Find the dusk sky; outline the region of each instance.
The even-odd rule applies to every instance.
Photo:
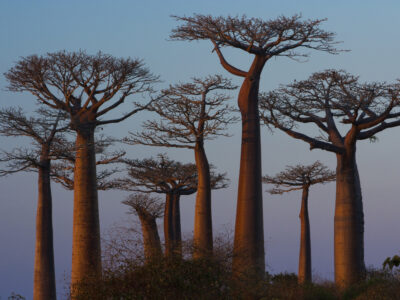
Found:
[[[16,94],[5,90],[7,85],[3,73],[8,71],[20,57],[62,50],[72,51],[85,50],[89,55],[100,51],[118,57],[141,58],[152,73],[159,75],[162,82],[155,87],[159,89],[178,82],[187,82],[193,77],[202,77],[212,74],[223,74],[239,86],[241,81],[227,73],[221,66],[210,42],[178,42],[169,40],[170,31],[179,24],[170,15],[210,14],[214,16],[245,15],[266,20],[301,13],[304,19],[327,19],[322,28],[337,33],[338,48],[351,51],[333,55],[309,50],[310,58],[305,62],[297,62],[283,57],[275,58],[268,62],[262,74],[260,91],[268,91],[291,81],[305,79],[314,72],[330,68],[343,69],[360,77],[362,81],[382,81],[393,82],[400,77],[400,33],[400,1],[346,0],[329,1],[325,0],[261,0],[235,1],[229,0],[177,1],[119,1],[94,0],[46,1],[0,0],[0,107],[20,106],[30,113],[35,107],[36,99],[29,93]],[[394,128],[379,134],[377,142],[362,141],[358,143],[357,160],[361,179],[365,218],[365,260],[367,266],[379,268],[386,257],[400,253],[400,241],[397,231],[399,225],[400,197],[398,191],[400,175],[400,128]],[[36,173],[26,173],[0,178],[0,299],[6,299],[13,291],[32,299],[37,183]],[[267,272],[297,272],[298,260],[300,191],[278,196],[272,196],[264,192],[264,228]],[[240,123],[229,127],[230,138],[219,138],[205,144],[209,160],[221,172],[227,172],[230,182],[230,187],[213,193],[213,218],[214,234],[230,232],[233,237],[240,150]],[[310,191],[310,212],[313,271],[314,279],[333,280],[333,223],[335,192],[335,183],[312,187]],[[264,126],[262,132],[262,173],[272,175],[282,170],[288,165],[313,163],[317,159],[333,169],[336,161],[334,154],[316,150],[310,151],[307,144],[293,139],[279,132],[272,133]],[[58,298],[63,299],[71,267],[73,194],[53,183],[55,260]],[[127,209],[121,202],[128,193],[118,191],[100,192],[99,196],[101,229],[104,233],[116,224],[122,225],[133,217],[126,214]],[[122,145],[130,158],[143,158],[166,152],[171,158],[185,162],[194,162],[193,151]],[[104,127],[103,133],[123,138],[130,131],[140,130],[141,121],[157,117],[149,113],[141,113],[121,123]],[[194,196],[184,196],[181,202],[182,229],[185,236],[190,237],[193,230]],[[233,64],[243,69],[249,68],[251,55],[223,48],[224,56]],[[25,140],[0,137],[0,148],[8,150],[17,145],[28,145]],[[129,100],[112,115],[117,115],[129,110]],[[236,105],[237,90],[230,93],[232,105]],[[132,100],[141,100],[133,95]]]

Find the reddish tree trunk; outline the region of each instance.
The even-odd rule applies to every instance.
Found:
[[[301,284],[307,282],[312,282],[311,257],[311,245],[310,228],[308,206],[308,200],[309,186],[303,187],[301,208],[299,217],[301,222],[300,252],[299,257],[298,282]]]
[[[36,241],[35,252],[34,275],[34,291],[33,296],[34,300],[41,300],[56,299],[56,289],[55,280],[54,259],[53,236],[52,211],[52,199],[50,181],[50,159],[41,159],[42,166],[39,168],[38,189],[38,198],[36,222]]]
[[[238,101],[242,119],[242,138],[239,180],[234,245],[233,270],[236,276],[245,273],[253,273],[262,278],[265,272],[264,242],[263,221],[263,213],[261,171],[261,157],[260,126],[258,106],[258,96],[260,75],[265,62],[265,58],[256,56],[252,66],[240,89]]]
[[[181,228],[180,207],[180,196],[177,192],[173,194],[172,203],[172,215],[173,237],[173,248],[174,254],[177,258],[181,258],[182,256],[182,239]]]
[[[166,194],[166,198],[164,214],[164,228],[165,250],[165,256],[167,257],[171,257],[173,256],[174,242],[174,233],[172,213],[173,209],[172,207],[173,203],[173,197],[172,193],[168,193],[170,194]]]
[[[212,254],[213,244],[212,221],[211,198],[210,167],[206,156],[203,143],[201,142],[196,144],[195,149],[195,158],[198,174],[198,179],[196,201],[195,208],[194,231],[194,247],[193,258],[199,258]]]
[[[159,236],[156,222],[156,218],[142,214],[139,214],[139,217],[141,224],[143,236],[144,249],[146,262],[149,262],[160,258],[162,254],[160,240]]]
[[[335,281],[337,285],[344,288],[359,281],[363,276],[365,272],[364,255],[364,220],[361,190],[358,172],[355,157],[355,144],[351,146],[347,146],[345,154],[337,154],[336,201],[334,227],[334,233]]]
[[[99,216],[97,187],[96,176],[96,167],[94,137],[94,128],[87,128],[85,129],[77,130],[76,147],[76,159],[74,171],[74,199],[73,222],[73,238],[72,261],[71,284],[72,288],[78,283],[90,276],[99,276],[101,273],[101,258],[100,239]]]

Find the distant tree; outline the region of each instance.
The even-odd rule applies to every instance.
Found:
[[[306,166],[302,165],[291,166],[287,166],[285,170],[272,177],[268,176],[263,176],[263,181],[266,183],[275,185],[275,187],[268,191],[272,194],[281,194],[296,190],[302,190],[302,197],[301,208],[299,216],[301,223],[300,250],[298,272],[298,282],[301,283],[312,282],[312,275],[311,242],[310,225],[309,221],[308,202],[309,189],[311,185],[330,182],[335,180],[335,172],[330,171],[328,168],[318,161],[310,165]]]
[[[365,271],[364,256],[364,219],[362,198],[360,182],[356,161],[356,144],[358,140],[370,139],[384,129],[400,125],[400,112],[398,108],[400,85],[389,85],[382,83],[359,83],[359,78],[343,71],[328,70],[321,72],[315,73],[306,80],[298,81],[266,94],[260,96],[261,119],[269,126],[277,128],[292,137],[304,141],[310,145],[310,149],[321,149],[334,153],[337,159],[336,178],[336,202],[334,228],[335,240],[335,283],[344,288],[361,279]],[[318,136],[314,136],[300,132],[298,128],[301,123],[316,125],[320,132]]]
[[[13,137],[27,137],[32,141],[31,146],[27,148],[19,147],[15,148],[10,151],[3,150],[0,156],[0,160],[2,164],[0,171],[0,176],[3,176],[19,172],[38,172],[38,197],[36,221],[36,232],[34,274],[34,289],[33,296],[35,300],[48,299],[56,299],[56,290],[54,264],[53,230],[52,215],[52,199],[50,181],[51,165],[51,161],[59,158],[63,156],[62,146],[65,139],[63,134],[68,127],[65,121],[65,116],[62,112],[50,111],[43,109],[37,110],[36,115],[32,117],[28,117],[21,108],[8,108],[0,110],[0,134],[4,136]]]
[[[171,160],[165,155],[160,154],[157,159],[129,160],[123,160],[128,169],[128,177],[120,180],[120,187],[123,189],[136,192],[165,194],[166,196],[164,215],[164,221],[165,255],[168,257],[175,255],[181,256],[181,234],[180,211],[180,196],[194,194],[197,190],[197,169],[195,164],[184,164]],[[227,181],[224,174],[215,174],[211,172],[211,188],[216,189],[226,187]]]
[[[150,86],[157,78],[150,73],[141,60],[128,58],[128,59],[117,58],[100,52],[95,55],[89,55],[82,51],[76,52],[61,51],[40,56],[32,55],[20,59],[5,75],[9,83],[8,90],[18,92],[30,92],[42,103],[51,108],[64,111],[69,115],[71,128],[76,132],[76,158],[74,176],[74,205],[73,240],[71,282],[72,287],[89,276],[98,276],[101,272],[101,258],[98,201],[96,175],[94,132],[97,126],[120,122],[147,107],[136,102],[122,117],[106,120],[101,119],[104,115],[120,106],[129,96],[151,91]]]
[[[193,78],[192,82],[176,84],[163,91],[160,100],[149,107],[162,118],[155,121],[145,121],[144,126],[144,131],[140,133],[133,133],[127,142],[136,144],[194,149],[198,177],[194,226],[194,257],[199,257],[211,254],[213,247],[211,200],[211,181],[210,168],[204,147],[204,141],[212,139],[218,136],[228,136],[225,132],[226,126],[237,119],[230,114],[234,109],[227,104],[229,97],[219,92],[226,90],[232,90],[236,88],[229,80],[219,75],[215,75],[204,78]]]
[[[241,113],[242,123],[242,135],[241,158],[239,178],[237,210],[235,232],[233,268],[237,275],[246,272],[254,273],[261,279],[265,273],[265,264],[262,199],[260,125],[258,106],[259,85],[261,73],[267,61],[274,57],[283,56],[295,59],[307,55],[295,52],[296,48],[314,49],[331,53],[337,52],[333,45],[334,34],[321,29],[320,24],[325,20],[310,20],[302,21],[298,14],[288,18],[283,16],[273,20],[265,21],[259,18],[235,17],[215,17],[197,14],[192,17],[173,17],[178,21],[184,22],[172,31],[171,38],[175,40],[187,41],[204,40],[210,40],[213,44],[222,66],[231,74],[244,78],[238,97],[238,105]],[[242,50],[254,56],[250,69],[245,71],[233,66],[226,60],[221,51],[221,47],[231,47]]]
[[[131,195],[125,200],[122,203],[130,207],[129,213],[134,214],[138,216],[141,224],[145,256],[146,261],[149,262],[156,259],[160,259],[162,257],[162,253],[160,239],[157,228],[156,219],[163,216],[163,205],[158,198],[151,197],[147,194],[136,193]]]

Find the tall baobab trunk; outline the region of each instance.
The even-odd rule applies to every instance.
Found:
[[[95,146],[94,143],[94,128],[89,127],[77,130],[76,147],[76,158],[74,172],[74,199],[73,222],[73,238],[72,261],[71,283],[72,289],[77,284],[89,276],[100,276],[101,272],[101,258],[100,239],[99,218],[98,199],[96,177]]]
[[[161,245],[156,222],[156,218],[143,214],[138,214],[141,224],[143,236],[144,250],[146,262],[149,262],[158,259],[162,256]]]
[[[181,229],[180,208],[180,197],[179,193],[175,193],[173,194],[172,203],[172,214],[173,236],[173,248],[174,254],[177,258],[181,258],[182,256],[182,238]]]
[[[364,220],[361,190],[358,172],[355,157],[355,144],[347,147],[345,154],[337,154],[336,201],[334,227],[334,235],[335,279],[336,284],[341,287],[346,287],[357,282],[361,279],[365,272],[364,255]]]
[[[173,209],[172,204],[173,206],[173,195],[172,193],[168,193],[167,195],[166,193],[166,200],[164,214],[164,228],[165,250],[165,256],[170,259],[173,255],[174,243],[174,229],[172,219],[173,221],[172,215]]]
[[[233,270],[236,276],[245,273],[254,273],[259,277],[263,277],[265,270],[263,219],[262,186],[261,177],[261,154],[260,131],[260,124],[258,106],[258,102],[259,82],[262,69],[265,63],[265,58],[257,55],[242,85],[239,93],[238,102],[242,119],[242,137],[238,195],[236,218],[234,245]]]
[[[52,199],[50,181],[50,161],[47,157],[46,159],[41,159],[41,166],[39,167],[38,190],[38,198],[36,222],[36,241],[35,252],[34,275],[34,292],[33,294],[34,300],[39,300],[56,299],[55,273],[54,264],[53,232],[52,215]]]
[[[310,228],[308,206],[308,200],[309,186],[305,186],[303,187],[301,208],[299,217],[301,222],[301,227],[300,250],[299,258],[298,281],[301,284],[307,282],[312,282],[311,261],[311,247]]]
[[[195,208],[194,231],[194,248],[193,257],[198,258],[206,256],[211,254],[213,249],[212,217],[211,206],[211,193],[210,170],[209,164],[205,153],[203,141],[196,143],[195,150],[195,158],[198,174],[198,179],[196,201]]]

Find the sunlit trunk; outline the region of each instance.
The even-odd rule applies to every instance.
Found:
[[[41,162],[42,166],[39,168],[38,189],[38,198],[36,222],[36,241],[35,252],[34,275],[34,291],[33,296],[34,300],[41,300],[56,299],[56,289],[55,280],[54,259],[53,236],[52,211],[52,199],[50,181],[50,159],[42,159]]]
[[[174,233],[172,213],[173,197],[172,193],[168,193],[170,194],[166,194],[166,199],[164,213],[164,228],[165,250],[165,256],[168,257],[172,257],[173,255],[174,243]]]
[[[182,239],[181,228],[180,207],[180,196],[178,193],[174,193],[176,194],[173,194],[172,207],[172,214],[173,236],[173,241],[174,255],[178,258],[182,257]]]
[[[261,180],[261,154],[260,131],[260,124],[258,106],[258,96],[260,75],[265,62],[264,58],[256,57],[251,68],[240,89],[238,101],[242,119],[242,138],[239,180],[234,245],[233,270],[236,276],[246,273],[252,273],[261,278],[265,272],[264,242],[263,221],[262,187]]]
[[[101,273],[101,258],[100,239],[99,218],[98,199],[96,177],[95,148],[94,141],[94,128],[88,128],[77,131],[76,146],[76,159],[74,171],[74,199],[73,222],[73,239],[72,260],[71,287],[87,278],[93,276],[99,276]]]
[[[362,199],[360,183],[355,157],[355,144],[354,147],[347,147],[345,154],[337,154],[336,196],[335,219],[334,223],[335,281],[338,286],[342,287],[346,287],[359,281],[363,276],[365,272],[364,255],[364,220]]]
[[[299,217],[301,222],[300,252],[299,257],[298,282],[302,284],[303,283],[312,281],[311,258],[311,245],[310,228],[308,206],[308,198],[309,186],[303,187],[301,208]]]
[[[198,174],[198,179],[196,201],[195,207],[194,230],[194,248],[193,257],[198,258],[212,254],[213,244],[212,222],[211,201],[211,194],[210,171],[209,164],[205,152],[203,143],[201,142],[196,144],[195,151],[195,158]]]
[[[149,262],[158,259],[162,256],[161,245],[156,222],[156,218],[146,215],[142,214],[138,214],[140,219],[143,237],[144,250],[146,262]]]

